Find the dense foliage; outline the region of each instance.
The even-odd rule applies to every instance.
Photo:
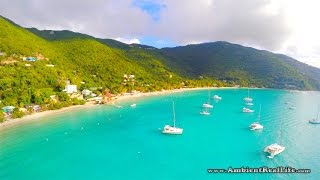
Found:
[[[78,90],[89,89],[93,90],[97,94],[102,93],[105,89],[109,89],[114,94],[129,92],[135,90],[145,92],[166,89],[173,89],[183,87],[186,83],[195,86],[212,86],[213,84],[226,85],[211,79],[190,82],[174,73],[165,66],[154,56],[150,55],[137,46],[129,49],[113,48],[95,39],[86,36],[82,38],[70,34],[62,36],[60,40],[53,41],[49,41],[39,37],[23,28],[11,23],[0,17],[0,51],[6,54],[0,56],[0,105],[5,106],[11,105],[17,107],[25,107],[26,105],[35,104],[41,105],[41,110],[50,109],[56,109],[74,104],[83,104],[84,102],[69,98],[66,94],[61,92],[65,87],[67,80],[78,87]],[[38,57],[42,58],[34,62],[23,61],[23,57]],[[136,76],[131,80],[124,78],[124,74]],[[56,95],[57,102],[52,102],[51,95]],[[48,67],[47,64],[54,65]]]
[[[23,107],[30,104],[40,104],[42,109],[58,109],[65,106],[83,104],[84,100],[71,99],[66,94],[61,92],[65,87],[67,80],[76,85],[79,90],[90,89],[99,94],[108,89],[115,94],[128,92],[135,90],[145,92],[166,89],[172,89],[184,87],[219,86],[235,85],[280,88],[305,89],[320,89],[320,73],[319,69],[311,67],[286,56],[275,54],[225,42],[208,43],[181,47],[157,49],[149,46],[133,44],[129,45],[110,39],[99,39],[88,35],[66,31],[40,31],[34,28],[25,29],[1,17],[0,18],[0,64],[0,106],[12,105],[18,107]],[[22,57],[38,57],[42,59],[34,62],[26,62]],[[135,76],[134,80],[124,79],[125,74]],[[55,95],[59,102],[53,102],[51,96]]]

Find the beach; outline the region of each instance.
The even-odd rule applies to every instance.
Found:
[[[97,105],[96,104],[95,102],[87,102],[86,104],[82,105],[78,105],[66,107],[56,110],[52,110],[44,111],[27,115],[21,118],[13,119],[6,120],[5,122],[1,123],[0,124],[0,130],[6,128],[11,127],[16,125],[33,121],[43,120],[45,116],[46,117],[53,115],[59,114],[76,110],[86,108],[91,108]],[[197,88],[185,88],[169,90],[156,91],[154,92],[139,93],[128,95],[123,95],[119,96],[114,100],[113,100],[106,104],[107,105],[113,104],[119,102],[135,98],[160,95],[174,93],[189,91],[201,90],[218,89],[224,89],[235,88],[233,87],[201,87]]]

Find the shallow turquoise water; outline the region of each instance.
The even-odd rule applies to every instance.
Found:
[[[43,121],[30,122],[0,131],[0,179],[169,179],[303,179],[320,179],[320,125],[310,125],[307,120],[316,117],[318,103],[320,102],[320,92],[299,92],[291,93],[287,91],[254,89],[250,91],[254,100],[254,114],[245,114],[241,112],[243,105],[242,98],[246,96],[247,91],[243,89],[227,89],[225,90],[210,90],[212,97],[215,93],[224,98],[219,102],[213,102],[214,108],[211,116],[200,116],[201,104],[207,100],[208,91],[204,90],[141,98],[120,103],[124,108],[120,109],[110,106],[96,106],[92,108],[56,115]],[[313,170],[311,174],[208,174],[206,168],[228,168],[233,167],[290,166],[296,168],[309,168]],[[281,117],[283,117],[283,129],[281,143],[287,148],[284,152],[273,159],[269,159],[263,151],[264,147],[277,141]],[[184,128],[184,135],[176,136],[164,135],[158,130],[166,124],[172,124],[172,99],[175,103],[177,126]],[[256,118],[259,110],[259,104],[262,104],[261,121],[265,128],[262,132],[251,132],[248,127]],[[297,109],[287,111],[285,101],[290,101]],[[138,103],[136,108],[129,107],[130,103]]]

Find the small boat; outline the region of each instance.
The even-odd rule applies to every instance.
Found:
[[[243,113],[253,113],[255,111],[248,108],[245,108],[245,106],[242,110]]]
[[[250,99],[249,90],[248,88],[248,93],[247,98],[246,96],[243,100],[246,102],[252,102],[253,100],[251,97]]]
[[[210,104],[210,92],[208,92],[208,100],[205,104],[204,102],[202,106],[204,108],[213,108],[213,105]]]
[[[173,126],[169,125],[165,125],[163,129],[162,133],[167,134],[169,134],[178,135],[183,133],[183,129],[181,128],[177,128],[175,125],[175,114],[174,105],[174,101],[173,104]]]
[[[254,104],[250,102],[246,102],[248,103],[245,103],[245,105],[249,106],[253,106]]]
[[[314,124],[320,124],[319,113],[320,109],[320,105],[318,105],[318,108],[317,117],[314,119],[309,120],[309,123]]]
[[[250,128],[250,130],[258,130],[263,129],[263,127],[260,123],[260,121],[261,115],[260,117],[261,109],[261,104],[260,107],[258,118],[258,121],[253,123],[249,126]]]
[[[213,108],[213,105],[212,105],[208,103],[205,103],[201,106],[204,108]]]
[[[132,104],[129,106],[133,107],[136,107],[136,104]]]
[[[285,150],[285,147],[277,144],[278,143],[273,143],[275,144],[272,144],[268,146],[264,149],[264,152],[266,152],[270,154],[268,157],[271,158],[275,157],[274,156],[279,154]]]
[[[272,144],[268,146],[264,149],[264,152],[266,152],[270,154],[268,157],[269,158],[273,158],[274,156],[279,154],[285,150],[285,147],[280,145],[276,143]],[[284,118],[281,118],[280,126],[280,130],[278,138],[278,142],[279,140],[281,144],[281,139],[282,123],[282,119]]]
[[[218,96],[219,95],[214,95],[213,98],[215,100],[222,100],[222,97]]]
[[[208,108],[203,109],[205,110],[200,111],[200,114],[205,115],[210,115],[210,111],[209,113]]]
[[[295,106],[291,106],[287,109],[291,110],[295,110],[297,108]]]

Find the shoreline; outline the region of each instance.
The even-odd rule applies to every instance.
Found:
[[[77,109],[81,109],[88,108],[96,106],[95,102],[87,102],[86,104],[82,105],[77,105],[66,107],[56,110],[50,110],[37,113],[32,113],[34,114],[27,115],[21,118],[13,119],[8,120],[2,123],[0,123],[0,130],[2,129],[9,128],[16,125],[34,121],[39,120],[39,121],[43,121],[41,118],[47,117],[53,115],[61,114],[63,113],[72,111]],[[215,89],[235,89],[240,87],[199,87],[197,88],[184,88],[169,90],[156,91],[154,92],[139,93],[131,95],[123,95],[118,97],[110,102],[109,102],[105,105],[111,105],[117,102],[120,102],[134,98],[153,96],[163,95],[167,94],[183,92],[188,91],[204,90]]]

